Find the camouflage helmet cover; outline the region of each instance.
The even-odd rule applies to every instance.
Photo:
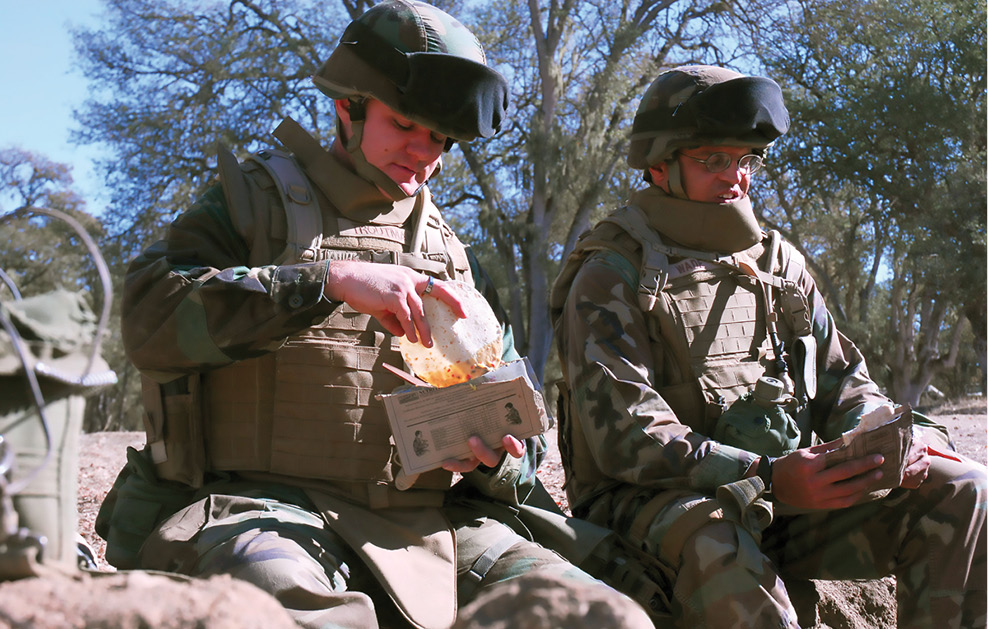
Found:
[[[335,99],[363,96],[375,98],[414,122],[454,139],[464,141],[493,136],[500,127],[508,101],[507,83],[501,74],[487,66],[483,48],[473,33],[450,15],[428,4],[414,0],[386,0],[366,11],[348,26],[337,47],[312,79],[321,91]]]
[[[780,87],[771,78],[749,77],[725,68],[702,65],[680,66],[659,75],[645,92],[634,119],[628,158],[629,165],[637,169],[645,169],[667,159],[679,148],[702,145],[736,146],[761,149],[770,145],[789,129],[789,118]]]

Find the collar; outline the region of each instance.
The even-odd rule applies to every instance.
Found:
[[[427,187],[423,186],[415,196],[394,200],[383,193],[379,187],[348,168],[337,158],[330,153],[326,152],[329,159],[321,164],[327,175],[326,179],[315,180],[316,184],[329,200],[346,218],[359,222],[386,225],[403,225],[412,214],[416,207],[429,200],[431,195]]]
[[[651,227],[664,236],[684,247],[705,251],[725,253],[735,253],[748,249],[761,241],[763,234],[754,215],[749,196],[731,203],[705,203],[672,197],[656,186],[652,185],[647,188],[633,193],[629,202],[645,210]]]
[[[403,225],[417,208],[426,206],[430,201],[431,196],[427,187],[422,187],[416,195],[396,201],[390,198],[373,183],[363,178],[328,151],[312,136],[293,119],[287,117],[274,132],[275,136],[293,153],[315,185],[345,217],[357,222],[387,225]]]

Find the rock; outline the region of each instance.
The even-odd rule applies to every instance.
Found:
[[[814,581],[787,581],[787,590],[798,614],[799,626],[817,629],[853,629],[864,627],[871,629],[893,629],[897,626],[894,576],[878,580]]]
[[[281,605],[271,596],[250,584],[224,575],[201,580],[149,572],[81,573],[73,576],[54,574],[0,584],[0,627],[43,629],[81,628],[124,629],[182,629],[192,627],[208,627],[212,629],[298,629],[296,625]]]

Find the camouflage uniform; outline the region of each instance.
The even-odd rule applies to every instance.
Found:
[[[247,268],[246,245],[232,226],[221,189],[216,186],[172,225],[168,237],[142,254],[129,268],[124,297],[125,340],[135,365],[159,376],[254,356],[340,307],[322,297],[324,285],[332,271],[332,261]],[[258,472],[246,483],[238,474],[209,475],[189,505],[164,522],[142,549],[139,566],[201,576],[227,572],[252,582],[275,595],[306,626],[375,626],[373,609],[361,592],[372,588],[376,577],[326,520],[352,486],[308,479],[272,479]],[[583,581],[590,578],[551,551],[521,537],[506,525],[486,516],[482,505],[486,499],[523,503],[537,481],[534,472],[546,449],[543,437],[528,439],[523,459],[506,457],[499,468],[474,471],[437,503],[433,491],[425,490],[420,504],[410,497],[407,508],[368,509],[355,503],[338,519],[361,518],[393,522],[393,534],[403,533],[406,544],[416,544],[412,534],[423,529],[441,533],[451,523],[457,547],[422,547],[422,554],[447,553],[443,559],[451,565],[447,583],[452,593],[454,564],[461,598],[471,599],[476,590],[539,567]],[[512,541],[480,583],[472,583],[469,569],[483,552],[506,539]],[[496,295],[481,268],[474,266],[474,283],[498,311]],[[517,358],[509,327],[505,326],[504,360]],[[283,250],[285,242],[272,242],[270,251]],[[203,339],[195,345],[182,341],[189,338]],[[405,554],[414,557],[416,551],[403,548]],[[291,300],[303,294],[305,303]],[[335,421],[330,408],[325,419]],[[334,502],[332,509],[318,501]]]
[[[155,382],[180,390],[152,400],[165,410],[148,408],[149,448],[145,453],[130,452],[130,462],[101,511],[98,529],[108,538],[107,557],[126,564],[199,576],[229,573],[271,592],[304,627],[376,627],[379,621],[426,627],[450,626],[458,606],[486,588],[525,573],[536,572],[606,589],[557,553],[536,543],[516,516],[523,505],[544,496],[534,472],[546,449],[544,437],[529,439],[522,459],[504,456],[497,468],[478,468],[451,487],[452,474],[439,470],[424,475],[409,489],[395,485],[397,463],[376,392],[388,392],[403,383],[381,366],[400,361],[395,338],[373,319],[323,296],[337,259],[367,259],[406,264],[441,277],[470,280],[505,320],[488,278],[439,217],[425,186],[407,196],[362,157],[359,139],[363,131],[355,100],[350,102],[353,135],[345,140],[353,161],[353,171],[295,126],[289,145],[308,181],[286,186],[255,161],[233,170],[221,155],[222,181],[172,224],[165,239],[146,250],[129,267],[123,295],[123,333],[128,356],[146,377],[145,397]],[[468,52],[480,44],[458,22],[426,4],[397,0],[374,7],[348,29],[343,41],[368,39],[371,45],[340,46],[314,80],[332,98],[374,97],[441,133],[463,141],[493,134],[500,122],[502,78],[483,67],[482,53],[460,68],[480,78],[475,96],[495,108],[468,107],[441,117],[438,129],[414,83],[430,76],[415,73],[415,62],[457,65],[456,51],[432,49],[466,33]],[[411,41],[430,36],[424,59],[398,54],[387,62],[412,59],[413,71],[402,101],[375,67],[390,41]],[[313,193],[321,210],[322,240],[307,232],[297,234],[283,191],[307,204]],[[240,421],[263,405],[275,407],[258,434],[219,426]],[[311,428],[271,433],[271,423],[297,412]],[[173,437],[183,419],[200,412],[205,416],[189,431],[188,448]],[[420,218],[433,239],[432,249],[414,248]],[[321,402],[290,394],[297,378],[302,378]],[[504,326],[504,360],[517,359],[509,326]],[[403,21],[423,27],[411,37],[401,32]],[[173,461],[202,466],[201,473],[187,473]],[[304,365],[281,360],[303,349]],[[172,407],[190,399],[192,410],[181,414]],[[292,455],[274,463],[279,447],[288,447]],[[241,365],[256,380],[235,379]],[[357,95],[348,80],[368,82]],[[473,110],[481,109],[488,119],[468,120]],[[163,427],[153,425],[162,411],[167,418]],[[264,398],[274,380],[274,400]],[[259,464],[256,450],[268,453]]]
[[[573,515],[611,527],[664,564],[674,576],[673,606],[681,627],[797,627],[797,618],[781,578],[867,579],[896,575],[899,626],[973,627],[985,625],[985,468],[964,458],[934,457],[927,480],[917,490],[895,489],[883,497],[840,510],[799,513],[765,499],[761,478],[744,478],[759,454],[710,439],[719,410],[738,398],[738,389],[724,388],[714,400],[703,383],[726,360],[764,362],[765,305],[753,300],[755,314],[742,318],[729,302],[745,292],[741,273],[722,273],[703,261],[686,256],[670,256],[667,290],[685,292],[673,324],[643,310],[639,298],[641,248],[626,234],[601,223],[587,238],[604,245],[570,258],[553,289],[554,319],[568,400],[559,435]],[[783,258],[791,261],[777,273],[795,281],[808,298],[816,355],[816,397],[809,401],[809,428],[801,437],[801,447],[835,438],[855,424],[865,410],[890,403],[869,378],[861,352],[838,331],[815,284],[790,244],[783,243]],[[700,251],[743,254],[765,263],[765,235],[755,229],[749,242],[727,244],[739,230],[710,229],[719,205],[682,201],[653,186],[632,195],[631,204],[643,210],[649,226],[664,241]],[[922,427],[926,442],[949,453],[944,430]],[[779,331],[788,348],[794,347],[794,331],[783,325]],[[743,212],[747,226],[755,225],[749,204]],[[797,380],[800,371],[787,355]]]

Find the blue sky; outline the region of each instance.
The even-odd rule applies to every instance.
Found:
[[[100,0],[0,0],[0,117],[0,149],[14,146],[43,155],[54,161],[65,163],[73,167],[74,188],[86,199],[88,211],[98,214],[107,199],[106,191],[91,169],[93,160],[100,153],[93,147],[79,147],[69,144],[69,133],[74,124],[71,114],[85,100],[87,85],[82,76],[71,64],[72,46],[69,34],[70,26],[97,25],[102,5]]]

